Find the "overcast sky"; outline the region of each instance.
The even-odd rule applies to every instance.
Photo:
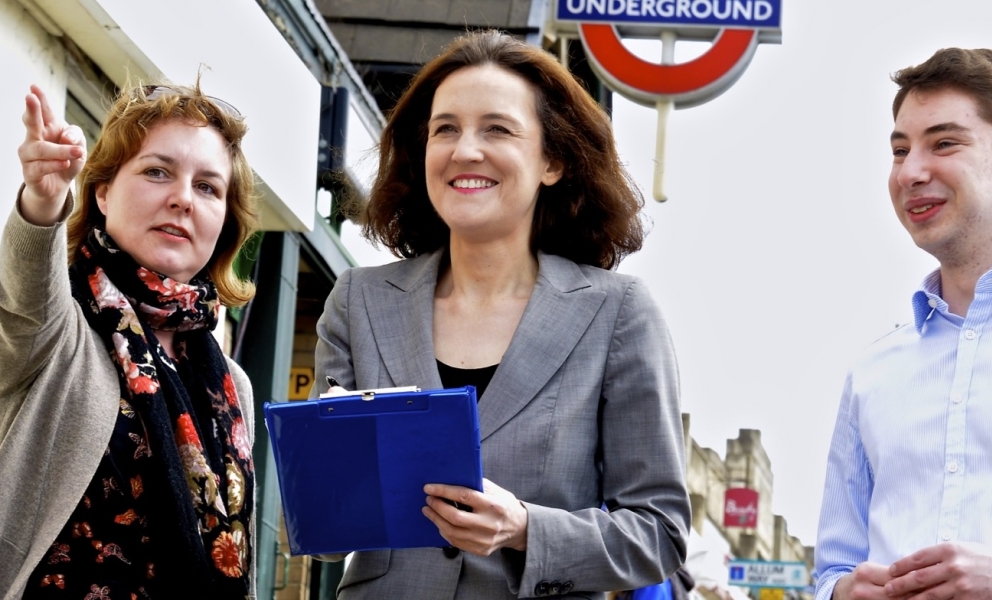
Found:
[[[620,152],[648,199],[646,213],[654,225],[641,252],[626,259],[619,270],[645,278],[670,325],[680,363],[683,411],[691,414],[691,436],[724,456],[727,439],[736,438],[740,428],[759,429],[774,473],[773,511],[786,517],[790,533],[809,546],[815,542],[827,451],[845,374],[853,356],[892,328],[911,319],[910,296],[936,261],[915,247],[895,217],[885,186],[892,158],[887,139],[891,130],[892,71],[923,61],[941,46],[992,47],[992,1],[976,0],[783,0],[783,44],[760,46],[746,72],[730,90],[704,105],[671,113],[668,123],[667,204],[651,200],[656,112],[614,96],[614,119]],[[675,60],[681,63],[700,51],[699,44],[679,43]],[[653,48],[640,41],[630,47],[660,63],[660,42]],[[360,263],[375,261],[353,245]]]

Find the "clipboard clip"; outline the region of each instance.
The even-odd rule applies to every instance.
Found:
[[[354,397],[357,394],[363,402],[368,402],[374,400],[375,396],[375,390],[367,390],[356,393],[350,397]],[[331,412],[334,410],[333,407],[328,407],[328,411]]]
[[[397,387],[383,388],[361,390],[353,392],[354,395],[359,395],[363,401],[367,402],[374,400],[376,394],[411,392],[419,392],[422,390],[417,386],[401,386]]]
[[[352,398],[359,397],[365,402],[374,400],[376,394],[396,393],[405,392],[417,392],[421,391],[419,386],[400,386],[395,387],[368,389],[352,391],[331,392],[320,394],[318,399],[339,398]]]

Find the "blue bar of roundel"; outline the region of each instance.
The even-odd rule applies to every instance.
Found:
[[[672,26],[725,27],[781,31],[781,0],[688,0],[656,0],[648,5],[641,0],[557,0],[557,20],[562,21],[574,21],[592,23],[666,25]]]

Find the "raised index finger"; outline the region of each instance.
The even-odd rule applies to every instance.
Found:
[[[49,102],[47,96],[41,88],[36,85],[32,85],[31,90],[38,99],[41,107],[41,114],[44,126],[50,124],[57,120],[55,115],[52,110]]]
[[[35,94],[32,93],[25,96],[25,112],[22,118],[26,131],[26,138],[32,140],[44,140],[44,131],[43,110],[41,106],[41,102]]]

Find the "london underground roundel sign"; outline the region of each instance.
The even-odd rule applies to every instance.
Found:
[[[659,100],[672,101],[678,109],[701,104],[721,94],[736,82],[751,61],[759,42],[781,40],[781,0],[558,0],[556,20],[577,22],[580,35],[594,70],[608,87],[634,101],[653,107]],[[639,37],[658,37],[663,32],[690,32],[691,39],[710,37],[713,41],[712,47],[698,58],[682,64],[662,64],[645,61],[632,53],[622,44],[617,26],[636,30]]]

